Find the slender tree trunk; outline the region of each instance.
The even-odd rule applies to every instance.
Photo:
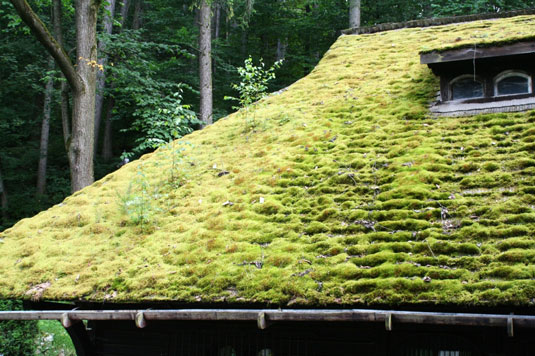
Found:
[[[217,3],[215,3],[214,6],[215,6],[214,17],[214,38],[215,40],[219,39],[220,35],[220,31],[221,13],[221,4]]]
[[[49,132],[50,127],[51,105],[54,82],[54,78],[50,77],[48,80],[45,88],[41,130],[40,147],[40,154],[38,163],[37,178],[37,195],[43,195],[46,190],[46,177],[48,152]],[[48,72],[54,70],[55,64],[54,59],[50,56],[48,63]]]
[[[112,143],[113,139],[112,122],[112,115],[115,102],[112,96],[108,101],[107,105],[104,128],[104,133],[102,145],[102,156],[105,161],[111,160],[113,156],[113,147]],[[123,0],[120,13],[119,24],[119,28],[118,32],[120,33],[125,26],[131,2],[128,0]],[[110,88],[110,91],[113,92],[114,86],[113,83]]]
[[[279,37],[277,40],[277,44],[276,59],[277,61],[284,60],[286,55],[287,47],[287,39],[281,40]]]
[[[199,57],[200,97],[200,118],[204,126],[212,124],[212,112],[213,108],[212,87],[212,76],[211,53],[211,7],[207,0],[201,0],[201,4],[199,16],[200,18],[199,24],[200,28],[199,43],[199,48],[200,52]]]
[[[97,72],[97,77],[95,105],[95,144],[94,142],[95,155],[98,146],[98,142],[104,97],[106,74],[105,70],[108,63],[108,57],[100,54],[104,52],[106,45],[104,41],[100,41],[98,45],[98,52],[101,56],[98,63],[104,67]],[[103,19],[103,31],[108,35],[112,34],[113,23],[115,7],[115,0],[108,0],[105,10],[106,14]]]
[[[3,180],[2,175],[1,164],[0,167],[0,207],[2,219],[5,220],[7,219],[8,211],[8,198],[6,189]]]
[[[62,80],[60,89],[61,97],[61,117],[63,133],[64,143],[67,154],[68,152],[71,138],[71,131],[69,101],[69,89],[67,83]],[[59,46],[63,47],[63,36],[61,16],[62,14],[62,5],[61,0],[53,0],[53,22],[54,34]],[[65,75],[62,76],[65,78]]]
[[[276,61],[280,61],[285,59],[287,47],[288,45],[288,37],[286,36],[282,38],[280,37],[277,38]],[[286,0],[278,0],[280,8],[282,9]]]
[[[231,25],[230,24],[230,20],[228,14],[225,14],[225,39],[228,43],[229,38]]]
[[[215,2],[214,5],[215,8],[213,18],[214,37],[213,37],[216,41],[214,45],[214,49],[216,49],[217,48],[218,40],[220,36],[220,32],[221,12],[221,5],[219,2]],[[216,62],[216,58],[212,57],[212,73],[213,79],[216,75],[217,67]]]
[[[360,27],[361,21],[361,0],[350,0],[349,20],[349,24],[350,28],[356,28]]]
[[[108,99],[108,105],[105,124],[104,134],[103,141],[102,158],[106,161],[111,160],[113,156],[112,141],[112,115],[115,102],[113,98]]]
[[[119,20],[120,26],[120,28],[119,33],[125,25],[127,19],[130,6],[130,0],[123,0],[122,3],[120,15],[121,17]]]
[[[71,140],[71,127],[69,97],[69,89],[66,83],[62,81],[60,90],[61,92],[61,115],[64,144],[67,153],[68,153]]]
[[[143,16],[144,4],[143,0],[137,0],[135,4],[134,15],[132,25],[132,29],[137,30],[141,28],[142,26],[143,20]]]
[[[241,50],[242,58],[247,58],[248,54],[248,41],[249,39],[248,28],[244,28],[242,31],[241,36]]]

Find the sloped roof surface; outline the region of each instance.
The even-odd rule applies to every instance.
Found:
[[[124,167],[45,212],[25,220],[0,235],[0,293],[1,297],[59,300],[221,302],[319,306],[329,305],[416,304],[531,305],[535,294],[535,124],[535,112],[498,114],[459,118],[431,118],[426,107],[438,90],[438,80],[426,66],[419,64],[419,51],[469,44],[520,40],[535,32],[535,16],[526,16],[436,27],[409,29],[365,35],[340,37],[312,73],[281,94],[271,96],[248,111],[244,110]],[[246,121],[256,121],[254,133],[247,129]]]

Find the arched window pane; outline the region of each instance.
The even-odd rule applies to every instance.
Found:
[[[452,100],[475,98],[483,97],[483,85],[480,81],[475,81],[471,78],[463,78],[465,79],[460,79],[456,81],[451,85],[452,93]]]
[[[528,78],[522,76],[516,75],[512,75],[514,76],[509,76],[502,79],[497,83],[497,95],[508,95],[530,93],[529,86],[529,82]]]

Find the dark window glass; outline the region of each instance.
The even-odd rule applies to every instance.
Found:
[[[516,75],[512,75],[514,76],[509,76],[502,79],[497,83],[497,95],[508,95],[529,93],[529,83],[528,78],[522,76]]]
[[[419,349],[413,348],[415,349],[410,349],[405,352],[403,356],[473,356],[473,353],[469,351],[447,351],[441,350],[423,349]]]
[[[219,349],[219,351],[218,356],[236,356],[236,351],[230,346],[225,346]]]
[[[481,82],[473,80],[472,78],[466,78],[455,81],[451,86],[452,94],[452,100],[475,98],[483,97],[483,85]]]

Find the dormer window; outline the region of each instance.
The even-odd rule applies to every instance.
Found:
[[[519,111],[535,109],[535,93],[533,81],[535,74],[535,41],[532,40],[505,45],[492,46],[492,44],[464,46],[443,51],[432,51],[421,54],[421,64],[427,64],[434,74],[440,77],[440,94],[437,102],[431,106],[431,112],[441,116],[463,116],[484,113]]]
[[[531,83],[531,77],[525,73],[514,71],[505,71],[496,77],[495,82],[495,96],[515,95],[522,94],[529,94],[532,92]]]
[[[484,88],[483,81],[476,78],[472,75],[462,75],[450,81],[450,100],[462,100],[476,98],[480,98],[484,96]]]

